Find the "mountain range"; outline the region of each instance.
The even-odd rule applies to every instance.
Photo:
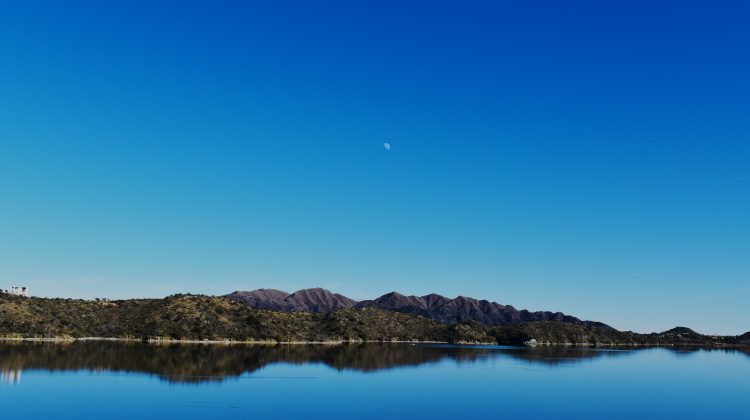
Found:
[[[274,289],[259,289],[251,291],[236,291],[225,296],[231,299],[248,305],[255,308],[287,312],[302,312],[327,313],[346,308],[373,308],[416,315],[431,319],[447,325],[474,321],[489,326],[498,326],[537,321],[557,321],[590,327],[612,328],[602,322],[586,321],[560,312],[519,310],[511,306],[462,296],[452,299],[436,294],[430,294],[423,296],[406,296],[394,291],[372,300],[357,301],[321,288],[311,288],[289,293]]]
[[[748,349],[750,345],[750,332],[737,336],[707,336],[681,326],[661,333],[642,334],[557,321],[523,322],[507,325],[491,326],[478,322],[446,324],[420,316],[372,307],[344,308],[325,313],[264,310],[221,296],[178,294],[160,299],[97,300],[26,297],[0,292],[0,339],[49,338],[122,338],[130,340],[206,340],[274,343],[297,342],[327,343],[373,341],[445,342],[450,343],[494,343],[504,345],[524,345],[543,344],[611,346],[704,346]],[[255,293],[255,298],[271,295],[288,307],[308,299],[303,307],[323,310],[322,301],[331,306],[352,303],[339,297],[340,304],[323,290],[314,290],[307,293],[299,293],[291,300],[281,292]],[[0,354],[0,360],[7,361],[7,354]]]

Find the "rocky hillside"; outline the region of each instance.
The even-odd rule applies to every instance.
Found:
[[[750,333],[729,337],[705,336],[682,326],[662,333],[642,334],[567,322],[551,321],[524,322],[498,326],[485,325],[475,321],[455,323],[448,325],[421,316],[369,307],[352,307],[324,313],[302,311],[286,312],[257,309],[228,298],[193,295],[175,295],[162,299],[140,299],[109,301],[95,301],[71,299],[26,298],[0,293],[0,337],[103,337],[149,339],[218,340],[289,342],[294,341],[437,341],[458,343],[473,342],[519,345],[535,340],[539,344],[645,345],[736,346],[750,344]]]
[[[518,310],[512,306],[462,296],[452,299],[436,294],[421,296],[406,296],[396,292],[389,293],[372,300],[357,302],[342,295],[333,293],[324,289],[317,288],[313,289],[304,289],[291,294],[273,289],[260,289],[246,292],[236,291],[226,296],[255,308],[282,311],[299,311],[325,313],[344,308],[373,308],[416,315],[431,319],[447,325],[475,321],[485,325],[498,326],[537,321],[556,321],[591,327],[611,328],[604,323],[592,321],[584,321],[572,316],[559,312]]]
[[[350,308],[324,314],[309,312],[282,312],[256,309],[227,298],[190,295],[175,295],[162,299],[137,299],[100,302],[72,299],[24,298],[0,293],[0,336],[13,337],[105,337],[151,339],[157,338],[201,340],[206,339],[214,340],[323,341],[359,340],[388,341],[448,341],[452,333],[448,327],[428,319],[384,311],[372,308],[358,309]]]

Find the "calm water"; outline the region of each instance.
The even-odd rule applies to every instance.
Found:
[[[567,418],[750,418],[750,354],[737,351],[704,350],[682,351],[658,349],[620,351],[541,347],[533,349],[494,346],[400,345],[371,344],[331,346],[151,345],[138,343],[80,342],[65,344],[37,343],[0,343],[0,402],[3,418],[300,418],[443,418],[476,416],[485,418],[553,416]]]

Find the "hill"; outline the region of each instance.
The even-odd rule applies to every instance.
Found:
[[[492,326],[473,321],[447,325],[425,317],[406,313],[383,310],[369,306],[344,308],[325,313],[299,311],[287,312],[258,309],[225,297],[179,294],[160,299],[139,299],[108,301],[68,299],[27,298],[0,293],[0,337],[22,338],[83,337],[188,340],[217,340],[282,342],[381,341],[434,341],[458,343],[491,343],[519,345],[533,341],[544,344],[623,345],[674,345],[713,346],[746,345],[750,334],[723,337],[702,335],[683,327],[659,333],[643,334],[557,321],[538,321]]]
[[[403,341],[448,341],[449,328],[426,318],[388,312],[372,308],[340,310],[323,314],[308,312],[284,312],[256,309],[227,298],[192,295],[175,295],[162,299],[138,299],[101,302],[73,299],[25,298],[0,293],[0,335],[14,337],[105,337],[151,339],[219,340],[223,339],[265,341],[340,341],[344,340]]]

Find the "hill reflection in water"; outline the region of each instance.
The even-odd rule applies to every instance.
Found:
[[[476,363],[497,358],[508,358],[533,365],[556,366],[577,363],[603,357],[622,357],[638,350],[601,350],[571,347],[551,347],[519,348],[495,346],[470,346],[387,344],[372,343],[329,345],[257,345],[235,344],[155,344],[136,342],[77,341],[61,343],[37,342],[0,342],[0,373],[15,380],[25,370],[70,371],[82,370],[154,374],[165,381],[177,383],[197,383],[219,381],[253,372],[270,364],[280,363],[295,364],[322,363],[334,369],[368,372],[448,361],[459,363]]]

